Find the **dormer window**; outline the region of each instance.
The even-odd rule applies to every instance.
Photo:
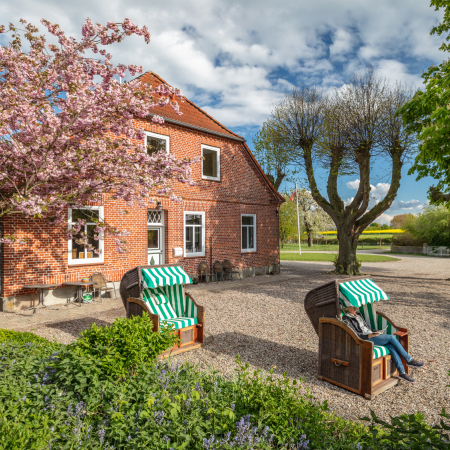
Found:
[[[170,153],[170,140],[169,136],[155,133],[151,132],[146,132],[146,141],[145,146],[146,144],[147,153],[150,155],[163,151]]]
[[[206,145],[201,145],[202,151],[202,179],[220,181],[220,148],[218,148]]]

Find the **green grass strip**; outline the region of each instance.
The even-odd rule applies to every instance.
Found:
[[[337,254],[323,253],[303,253],[301,256],[297,253],[288,253],[280,252],[280,260],[291,261],[326,261],[333,262]],[[362,262],[383,262],[400,261],[400,259],[381,255],[374,255],[358,254],[356,258]]]

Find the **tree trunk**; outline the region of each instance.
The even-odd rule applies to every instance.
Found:
[[[353,275],[359,275],[360,264],[357,260],[356,250],[359,236],[358,236],[353,233],[349,236],[346,232],[338,232],[339,248],[339,253],[335,265],[335,272],[340,274]],[[343,224],[337,228],[339,229],[345,230],[348,228]]]
[[[312,247],[314,246],[313,239],[313,232],[308,232],[308,247]]]

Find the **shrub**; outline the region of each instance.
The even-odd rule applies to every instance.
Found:
[[[407,231],[402,234],[396,235],[393,236],[391,241],[392,245],[397,246],[422,246],[424,242],[420,237],[414,235]]]
[[[450,447],[450,415],[443,410],[440,415],[442,418],[440,424],[432,427],[425,421],[423,414],[419,412],[408,415],[404,414],[398,417],[391,417],[390,423],[380,420],[372,410],[370,419],[366,417],[362,419],[372,422],[369,428],[372,435],[372,443],[366,447],[373,450],[446,450]]]
[[[420,414],[392,418],[389,424],[372,415],[372,422],[368,428],[357,422],[345,420],[329,412],[326,402],[318,402],[304,387],[301,381],[275,377],[273,371],[266,377],[259,370],[250,373],[249,366],[240,364],[235,376],[228,378],[215,371],[200,372],[190,365],[179,366],[167,361],[156,363],[142,360],[133,374],[121,379],[105,379],[100,382],[88,383],[84,389],[76,391],[70,387],[72,381],[63,382],[57,375],[59,368],[58,361],[64,366],[63,356],[71,361],[71,353],[66,351],[69,346],[62,346],[59,354],[36,355],[34,347],[43,343],[5,343],[1,346],[0,369],[0,449],[68,449],[77,448],[94,450],[131,449],[196,449],[222,450],[235,448],[250,449],[286,449],[369,450],[448,449],[448,416],[443,411],[442,416],[447,422],[433,428],[425,422]],[[95,371],[97,365],[91,363],[91,353],[77,354],[72,361],[72,369],[76,370],[79,365],[85,369],[74,373],[78,384],[87,374],[88,365]],[[111,345],[124,344],[113,335]],[[132,324],[138,328],[142,323],[138,320]]]
[[[30,332],[19,332],[11,330],[4,329],[0,329],[0,343],[22,344],[31,343],[41,344],[47,346],[59,347],[61,345],[57,343],[51,343],[46,339],[36,335]]]
[[[152,332],[153,324],[149,314],[145,313],[141,316],[134,316],[128,319],[122,318],[117,318],[111,326],[99,326],[95,324],[81,333],[81,337],[73,343],[66,346],[52,365],[60,372],[71,372],[74,367],[69,367],[76,360],[78,364],[84,364],[86,370],[98,372],[99,375],[112,379],[122,379],[134,374],[139,367],[153,364],[161,353],[174,346],[178,342],[178,338],[169,327],[158,333]],[[90,368],[91,364],[96,368]]]
[[[433,246],[445,246],[450,247],[450,210],[441,204],[437,206],[428,206],[420,213],[408,219],[405,224],[406,229],[419,240]]]

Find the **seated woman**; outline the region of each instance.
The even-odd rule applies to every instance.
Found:
[[[388,348],[393,362],[399,373],[398,379],[404,381],[411,383],[415,383],[415,380],[405,373],[404,367],[400,357],[401,355],[406,361],[408,367],[415,368],[420,368],[424,366],[424,363],[415,360],[407,353],[394,335],[383,335],[379,331],[370,329],[362,316],[355,306],[351,306],[344,309],[344,314],[343,321],[360,339],[372,341],[375,345]]]

